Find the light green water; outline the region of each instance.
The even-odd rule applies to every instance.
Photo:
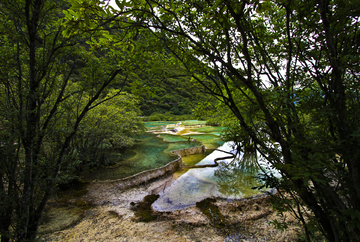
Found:
[[[204,126],[206,123],[206,121],[191,120],[187,120],[185,121],[159,121],[145,122],[145,127],[149,129],[157,129],[165,127],[168,125],[174,127],[176,123],[177,124],[181,124],[183,126],[200,126],[198,125]]]
[[[106,167],[97,169],[94,171],[87,174],[83,175],[83,179],[88,181],[97,180],[113,180],[127,177],[143,171],[161,167],[178,158],[177,156],[171,154],[170,151],[192,147],[200,146],[203,144],[199,142],[189,142],[185,140],[178,142],[164,142],[162,138],[156,137],[155,134],[148,133],[140,136],[136,145],[124,151],[117,162],[117,165],[113,167]]]
[[[83,179],[88,181],[99,180],[113,180],[127,177],[143,171],[161,167],[176,159],[178,157],[171,154],[171,151],[197,146],[204,144],[207,149],[215,149],[225,143],[220,136],[221,132],[225,129],[222,127],[216,127],[204,126],[205,121],[190,120],[188,121],[166,121],[146,122],[145,125],[148,129],[155,130],[163,130],[167,125],[169,129],[179,128],[178,129],[184,129],[176,134],[170,132],[157,134],[147,133],[140,135],[136,144],[132,147],[125,150],[115,158],[117,165],[113,167],[106,167],[97,169],[82,176]],[[195,156],[192,163],[195,164],[205,157],[201,156]],[[189,138],[198,140],[196,142],[189,142]],[[175,126],[181,122],[181,126]]]
[[[181,209],[191,206],[195,206],[195,203],[209,197],[218,197],[232,199],[237,199],[251,197],[263,193],[262,191],[251,189],[262,184],[253,177],[259,172],[256,163],[254,155],[251,159],[241,159],[237,160],[227,159],[221,160],[218,167],[194,168],[178,172],[174,174],[177,179],[172,185],[160,193],[160,198],[153,204],[153,208],[159,211],[171,211]],[[197,155],[193,157],[195,159],[187,158],[187,165],[193,165],[197,159],[202,159],[196,165],[214,164],[214,159],[227,156],[229,155],[217,150],[204,157]],[[226,143],[218,149],[229,152],[233,149]]]
[[[206,148],[209,149],[215,149],[225,143],[226,142],[219,137],[219,136],[211,134],[191,134],[187,135],[184,136],[188,137],[191,137],[191,139],[195,139],[194,138],[198,141],[199,141],[203,142]]]
[[[209,126],[200,126],[202,127],[194,128],[194,131],[202,133],[208,133],[219,136],[226,131],[227,128],[225,127],[215,126],[217,127]]]
[[[207,149],[215,149],[225,143],[226,142],[220,138],[222,137],[213,134],[207,133],[209,134],[190,134],[182,135],[164,134],[160,134],[161,137],[165,139],[165,141],[171,142],[186,141],[195,139],[203,143]]]
[[[152,129],[159,129],[168,125],[173,125],[180,122],[181,121],[155,121],[153,122],[145,122],[145,126],[146,128],[151,130]]]
[[[146,123],[146,128],[154,130],[163,130],[155,134],[147,133],[140,136],[136,145],[122,153],[116,167],[99,169],[84,176],[84,180],[112,180],[127,177],[146,170],[157,168],[163,166],[176,159],[178,156],[171,155],[170,151],[197,146],[204,144],[207,149],[206,153],[193,155],[182,157],[183,163],[186,166],[214,164],[214,159],[230,155],[214,149],[220,149],[229,152],[233,151],[230,145],[223,140],[222,135],[226,129],[223,127],[215,127],[205,126],[203,121],[191,121],[173,122],[150,122]],[[170,211],[188,207],[208,197],[218,197],[235,199],[249,197],[262,193],[262,192],[250,188],[261,185],[254,177],[258,172],[258,168],[250,162],[228,159],[230,160],[223,160],[218,167],[183,169],[173,174],[176,181],[169,187],[164,190],[160,194],[160,198],[153,204],[153,208],[160,211]],[[176,133],[169,130],[175,128],[180,131]],[[192,140],[196,138],[196,142],[188,140]],[[250,161],[254,159],[244,159]]]
[[[181,121],[181,124],[185,126],[201,125],[205,125],[206,123],[206,121],[192,120],[187,120],[185,121]]]

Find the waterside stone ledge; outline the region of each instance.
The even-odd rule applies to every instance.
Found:
[[[188,155],[204,153],[205,151],[205,145],[193,147],[185,148],[186,149],[175,150],[171,151],[171,153],[178,156],[178,158],[164,166],[157,168],[149,170],[144,171],[128,177],[115,180],[95,181],[97,183],[111,183],[115,186],[122,190],[137,186],[143,183],[145,183],[153,179],[159,178],[163,176],[171,174],[180,169],[183,165],[182,161],[182,157]]]

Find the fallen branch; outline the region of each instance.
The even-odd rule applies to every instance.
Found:
[[[236,155],[231,153],[231,152],[224,151],[222,150],[216,149],[216,150],[226,153],[231,154],[231,156],[221,157],[214,159],[214,164],[199,165],[189,166],[182,166],[182,167],[187,169],[194,168],[201,168],[212,167],[216,167],[220,164],[216,161],[220,160],[229,159],[235,158]]]

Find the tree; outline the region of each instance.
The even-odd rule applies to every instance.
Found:
[[[125,93],[121,93],[121,95],[117,95],[118,90],[112,89],[102,101],[107,98],[112,98],[101,105],[100,105],[93,110],[85,117],[83,122],[79,127],[78,131],[71,143],[71,151],[69,151],[69,157],[70,161],[74,162],[77,160],[81,162],[81,167],[74,167],[74,169],[85,169],[108,164],[116,161],[112,157],[121,153],[122,149],[132,146],[135,141],[134,136],[137,132],[144,131],[145,128],[140,118],[139,119],[140,111],[138,107],[137,108],[138,103],[132,95]]]
[[[104,30],[104,26],[97,26],[95,30],[84,32],[82,26],[73,26],[65,20],[77,15],[75,11],[64,11],[70,7],[69,1],[27,0],[5,0],[0,2],[0,29],[1,33],[0,50],[1,73],[0,90],[0,120],[1,124],[0,135],[0,221],[1,241],[35,241],[38,226],[45,204],[62,178],[62,172],[72,168],[63,166],[71,148],[71,143],[82,123],[92,109],[101,108],[108,100],[116,100],[126,82],[136,77],[138,46],[132,43],[132,36],[137,34],[128,30],[116,32],[118,39],[114,43],[108,30]],[[106,13],[98,3],[93,1],[82,1],[88,11],[97,10],[97,16],[100,20]],[[111,83],[120,89],[116,92],[109,92],[108,88]],[[67,163],[69,167],[75,163]]]
[[[307,240],[311,240],[311,222],[315,223],[316,228],[330,241],[360,241],[360,181],[359,98],[358,94],[359,82],[359,1],[318,0],[310,1],[238,1],[226,0],[208,1],[147,0],[143,1],[132,1],[132,7],[127,4],[119,4],[120,10],[133,11],[133,18],[163,41],[169,51],[183,63],[196,81],[202,84],[205,89],[230,109],[242,130],[240,137],[250,137],[257,150],[267,162],[281,172],[281,179],[265,176],[267,185],[273,185],[280,191],[284,190],[293,196],[299,202],[294,210],[304,224]]]

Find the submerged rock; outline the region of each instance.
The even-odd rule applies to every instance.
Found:
[[[155,220],[157,217],[151,207],[151,206],[159,197],[159,195],[148,195],[144,197],[143,201],[142,201],[137,204],[133,206],[132,205],[132,210],[136,211],[135,212],[135,215],[137,219],[138,222],[149,222]]]
[[[215,205],[216,200],[213,198],[208,198],[196,203],[196,207],[200,209],[203,214],[208,218],[213,226],[217,228],[220,228],[225,226],[225,219],[223,215],[221,213],[217,205]]]

